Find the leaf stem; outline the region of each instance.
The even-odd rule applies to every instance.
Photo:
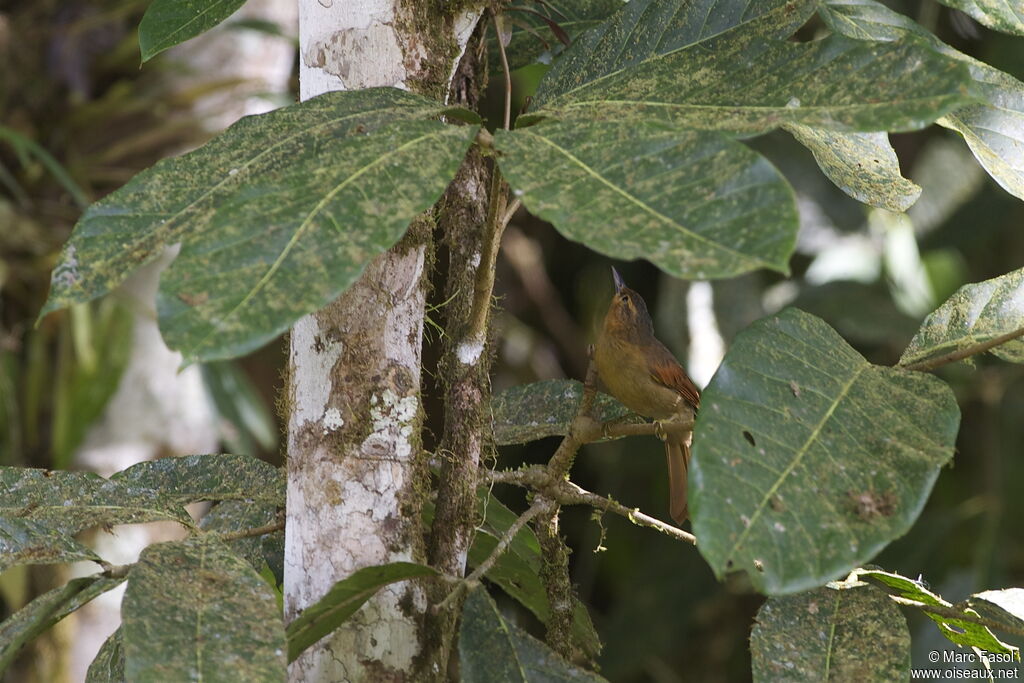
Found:
[[[503,126],[505,130],[510,130],[512,85],[511,81],[510,70],[497,13],[492,13],[495,27],[497,43],[502,63],[505,86]]]
[[[983,353],[995,347],[1018,338],[1024,336],[1024,327],[983,342],[973,344],[958,350],[930,359],[919,361],[901,366],[905,369],[916,371],[930,371],[940,366],[958,361],[973,355]]]

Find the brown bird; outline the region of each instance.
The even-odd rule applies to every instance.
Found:
[[[614,267],[612,271],[616,290],[594,348],[594,359],[601,381],[612,395],[634,412],[661,422],[690,420],[699,406],[699,391],[672,353],[654,336],[653,323],[644,301],[638,293],[626,286]],[[681,437],[666,433],[662,437],[665,444],[670,486],[670,515],[678,525],[687,520],[687,471],[692,434]]]

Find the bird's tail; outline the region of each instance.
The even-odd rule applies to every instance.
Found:
[[[691,435],[687,434],[682,440],[671,436],[665,440],[665,446],[668,469],[670,492],[670,514],[673,520],[679,525],[683,524],[688,517],[687,489],[688,475],[688,463],[690,456],[690,445]]]

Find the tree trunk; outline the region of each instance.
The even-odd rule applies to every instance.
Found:
[[[403,560],[426,561],[421,508],[430,479],[421,445],[420,361],[432,221],[420,217],[397,246],[368,265],[361,279],[334,303],[298,322],[291,333],[288,385],[288,503],[285,562],[285,620],[291,620],[338,581],[361,567]],[[391,0],[300,0],[300,86],[303,100],[330,90],[385,86],[405,87],[439,99],[445,98],[454,69],[479,18],[479,10],[452,13],[444,3]],[[424,628],[427,600],[423,586],[405,581],[382,590],[340,629],[304,652],[289,670],[294,681],[421,681],[443,677],[444,667]]]

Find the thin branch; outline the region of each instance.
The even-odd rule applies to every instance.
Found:
[[[522,204],[521,199],[517,198],[509,203],[506,211],[500,220],[503,227],[507,226],[512,217]]]
[[[995,347],[1018,338],[1024,336],[1024,327],[1014,331],[994,338],[987,341],[971,345],[950,353],[933,358],[901,366],[905,369],[917,371],[930,371],[940,366],[962,360],[972,355],[983,353]]]
[[[1008,623],[992,621],[978,615],[974,615],[961,611],[956,607],[929,604],[896,595],[890,593],[889,597],[897,603],[901,605],[937,615],[946,619],[964,621],[1019,636],[1024,636],[1024,628],[1015,627]],[[871,585],[878,585],[876,582]]]
[[[486,338],[487,322],[493,290],[497,257],[500,246],[504,225],[499,218],[504,214],[507,200],[506,187],[502,179],[498,166],[494,163],[492,170],[487,221],[485,226],[486,234],[482,242],[482,247],[474,284],[474,294],[469,329],[466,337],[467,341],[482,344]]]
[[[502,63],[505,85],[504,112],[503,126],[506,130],[510,129],[512,87],[510,71],[498,16],[495,12],[493,15],[495,26],[497,43]]]
[[[285,529],[285,521],[282,520],[258,527],[220,534],[216,534],[218,539],[225,542],[246,538],[265,535],[281,531]]]

